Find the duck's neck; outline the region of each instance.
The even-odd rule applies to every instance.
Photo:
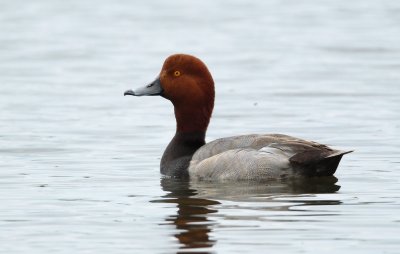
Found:
[[[165,175],[184,178],[184,177],[188,177],[188,168],[192,157],[196,150],[205,144],[205,138],[206,132],[212,111],[212,107],[209,109],[200,107],[196,108],[192,107],[178,107],[175,105],[175,116],[177,124],[177,127],[175,135],[167,147],[161,160],[161,173]]]
[[[181,178],[188,178],[188,168],[192,157],[196,150],[205,144],[205,131],[185,132],[181,132],[177,131],[175,135],[167,147],[162,157],[160,167],[162,174],[169,176]]]
[[[201,107],[195,108],[197,107],[183,106],[179,107],[175,106],[174,109],[176,121],[177,130],[175,131],[178,133],[185,133],[206,132],[210,119],[212,112],[212,108],[205,107]]]

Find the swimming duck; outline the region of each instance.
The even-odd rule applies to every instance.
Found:
[[[300,176],[330,176],[334,174],[343,155],[352,151],[342,151],[333,149],[325,145],[282,134],[253,134],[221,138],[205,144],[205,137],[214,106],[215,91],[213,79],[206,65],[199,59],[193,56],[185,54],[176,54],[168,57],[165,61],[158,77],[152,82],[144,87],[134,90],[127,90],[123,95],[144,96],[152,96],[159,95],[171,101],[174,107],[176,122],[176,132],[163,154],[160,164],[160,170],[163,175],[171,177],[188,178],[195,180],[227,181],[240,180],[258,180],[281,179]]]

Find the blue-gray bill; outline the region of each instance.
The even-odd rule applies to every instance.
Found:
[[[147,85],[143,87],[135,89],[136,90],[128,90],[124,92],[124,96],[128,95],[137,96],[150,96],[161,95],[163,91],[163,89],[161,85],[160,79],[158,76],[154,81]]]

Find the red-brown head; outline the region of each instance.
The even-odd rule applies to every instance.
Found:
[[[193,56],[184,54],[176,54],[166,58],[159,76],[156,80],[145,87],[133,91],[131,90],[126,91],[124,95],[132,95],[136,96],[149,95],[160,95],[169,100],[173,103],[175,111],[175,115],[177,122],[177,132],[201,132],[206,131],[213,110],[215,93],[214,88],[214,83],[212,77],[205,64],[199,59]]]

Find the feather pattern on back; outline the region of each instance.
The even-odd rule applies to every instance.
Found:
[[[284,178],[296,175],[318,176],[323,175],[332,175],[335,171],[342,155],[348,153],[332,149],[324,145],[314,142],[308,141],[285,135],[277,134],[270,134],[262,135],[252,134],[247,135],[224,138],[213,141],[199,148],[193,156],[189,168],[189,174],[192,179],[203,180],[235,180],[244,179],[251,180]]]

